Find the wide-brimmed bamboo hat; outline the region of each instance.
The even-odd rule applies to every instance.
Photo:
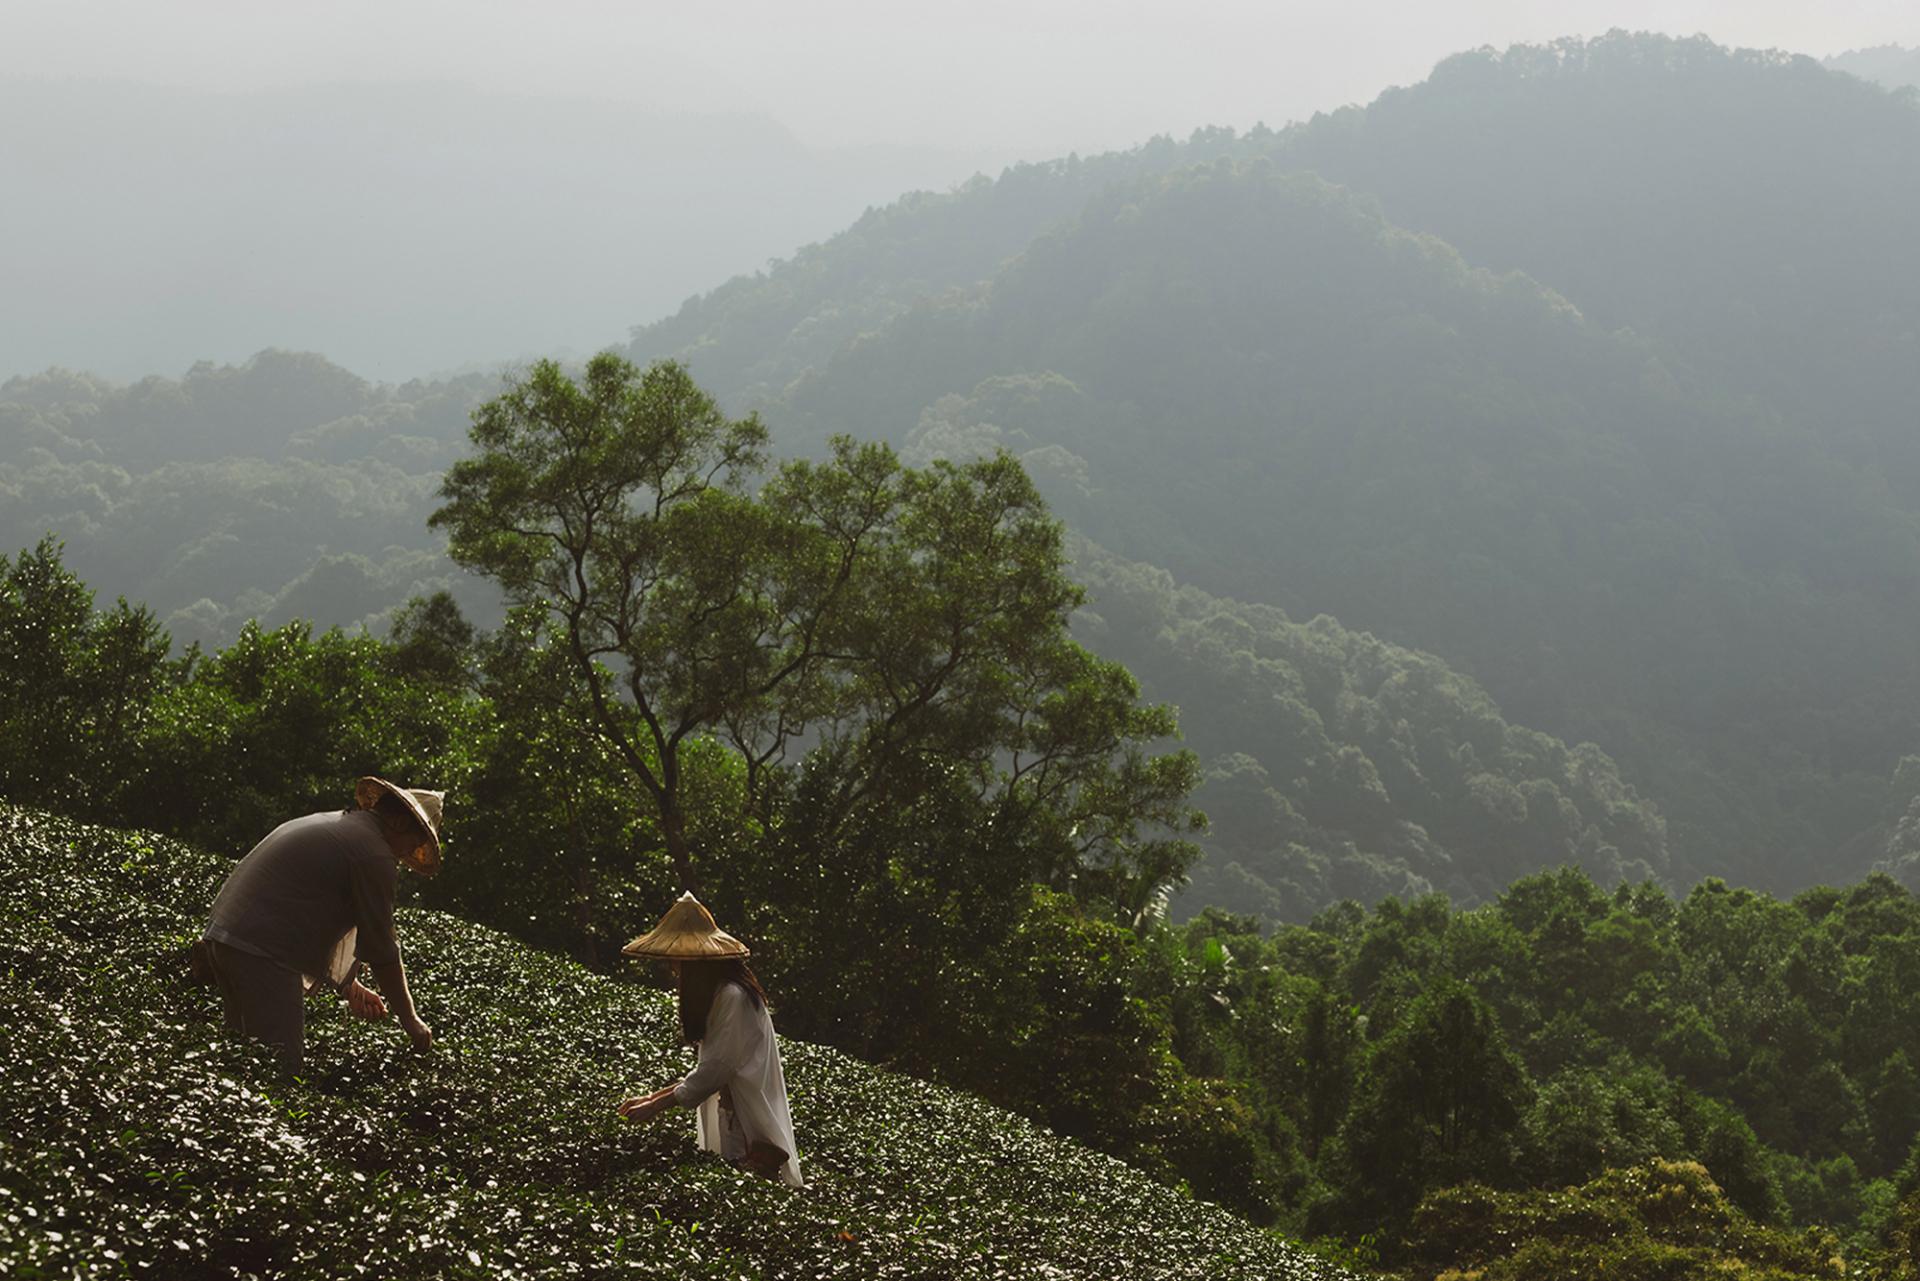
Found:
[[[414,871],[426,876],[433,876],[439,870],[441,863],[441,825],[444,797],[444,791],[404,788],[375,776],[363,776],[356,781],[355,802],[361,809],[373,809],[383,795],[392,795],[405,804],[417,820],[427,839],[412,850],[405,860]]]
[[[633,940],[622,949],[624,955],[640,958],[675,960],[717,960],[749,957],[750,949],[738,939],[719,929],[711,913],[689,892],[685,892],[670,908],[653,930]]]

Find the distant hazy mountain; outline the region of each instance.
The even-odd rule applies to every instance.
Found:
[[[1800,58],[1725,50],[1706,41],[1620,35],[1449,58],[1426,83],[1271,136],[1202,138],[1132,155],[1133,181],[1062,215],[1035,188],[1069,199],[1070,170],[1033,167],[1026,189],[896,205],[776,271],[733,283],[638,336],[637,352],[680,354],[747,404],[786,384],[768,411],[792,447],[811,447],[829,431],[1009,443],[1027,454],[1075,523],[1122,555],[1165,566],[1200,588],[1341,621],[1438,654],[1483,682],[1509,716],[1572,741],[1595,739],[1663,803],[1680,865],[1791,885],[1817,875],[1882,815],[1898,758],[1920,747],[1915,483],[1920,481],[1920,114],[1912,103]],[[982,285],[849,269],[910,249],[952,264],[1009,227],[979,212],[1018,206],[1036,241]],[[1207,158],[1251,155],[1274,165],[1150,179]],[[1279,179],[1291,169],[1316,169],[1364,197]],[[777,379],[729,381],[751,368],[778,368]]]
[[[1571,741],[1597,740],[1654,794],[1676,825],[1676,857],[1773,883],[1800,876],[1858,831],[1853,810],[1915,745],[1920,698],[1920,529],[1911,499],[1831,454],[1816,431],[1690,373],[1646,340],[1597,328],[1565,299],[1524,277],[1476,272],[1445,244],[1391,227],[1365,199],[1264,162],[1222,163],[1109,192],[978,289],[924,305],[857,342],[796,384],[774,420],[813,437],[835,429],[922,443],[1006,444],[1025,454],[1071,522],[1123,556],[1165,566],[1197,587],[1311,616],[1319,612],[1441,656],[1479,679],[1513,718]]]
[[[1726,382],[1787,407],[1863,462],[1900,465],[1905,480],[1920,480],[1920,438],[1912,410],[1920,396],[1920,105],[1798,56],[1723,49],[1708,40],[1613,34],[1598,40],[1460,54],[1441,63],[1427,81],[1311,122],[1285,136],[1281,160],[1377,196],[1392,222],[1443,237],[1479,266],[1526,271],[1569,298],[1592,320],[1657,338]]]
[[[983,280],[1044,232],[1077,215],[1088,199],[1113,185],[1211,159],[1259,155],[1272,146],[1275,135],[1263,129],[1244,136],[1227,129],[1207,129],[1182,142],[1160,137],[1127,151],[1013,166],[996,180],[981,177],[951,191],[917,193],[868,212],[849,228],[762,271],[731,280],[657,322],[635,327],[628,354],[639,361],[670,355],[688,361],[697,376],[740,406],[772,403],[797,376],[831,358],[846,343],[911,309],[918,301]]]
[[[713,291],[633,335],[634,356],[678,355],[732,405],[763,407],[782,451],[814,450],[834,431],[891,438],[916,458],[1005,446],[1023,456],[1069,522],[1131,563],[1162,567],[1181,585],[1142,596],[1199,604],[1114,611],[1098,644],[1135,664],[1148,688],[1207,711],[1187,725],[1216,767],[1209,791],[1253,814],[1279,796],[1274,843],[1235,834],[1243,907],[1428,882],[1466,893],[1572,854],[1596,869],[1661,868],[1658,843],[1617,825],[1658,803],[1676,877],[1714,872],[1777,888],[1901,861],[1920,748],[1920,256],[1920,114],[1913,103],[1802,59],[1725,51],[1705,42],[1619,36],[1449,59],[1427,83],[1281,133],[1210,131],[1109,156],[1053,161],[871,211],[839,235]],[[381,388],[274,354],[241,367],[110,389],[50,376],[1,389],[0,510],[16,542],[47,526],[107,551],[79,567],[112,591],[130,583],[190,634],[217,635],[252,608],[361,619],[446,571],[416,527],[478,382]],[[1437,656],[1454,711],[1399,715],[1399,690],[1300,669],[1327,737],[1256,750],[1210,735],[1238,688],[1257,701],[1291,680],[1277,664],[1240,686],[1236,655],[1291,645],[1289,662],[1364,662],[1372,640]],[[1495,770],[1473,734],[1425,735],[1485,690],[1492,716],[1551,735]],[[1508,836],[1465,825],[1461,797],[1500,809]],[[1347,803],[1373,793],[1356,748],[1391,802],[1371,817]],[[1573,778],[1593,761],[1618,774],[1589,794]],[[368,487],[368,464],[393,464],[405,482]],[[151,467],[191,438],[202,462]],[[226,450],[278,461],[238,469]]]
[[[1825,59],[1823,65],[1831,69],[1845,72],[1893,89],[1920,85],[1920,48],[1906,48],[1895,44],[1851,51]]]
[[[250,616],[275,624],[297,617],[327,625],[365,622],[384,627],[384,614],[413,595],[451,587],[484,616],[493,608],[494,592],[447,562],[425,527],[441,472],[462,448],[470,407],[499,387],[497,378],[474,376],[450,382],[376,386],[314,355],[268,350],[237,366],[200,366],[178,379],[151,377],[129,385],[58,371],[0,382],[0,554],[12,554],[50,532],[67,540],[67,562],[107,601],[121,595],[154,607],[180,644],[224,645]]]
[[[1803,420],[1823,423],[1856,460],[1900,465],[1920,482],[1920,435],[1912,431],[1910,406],[1920,400],[1920,238],[1911,233],[1920,197],[1920,101],[1889,95],[1802,57],[1725,49],[1705,40],[1614,34],[1599,39],[1462,54],[1444,61],[1427,81],[1277,133],[1204,131],[1185,143],[1160,142],[1128,153],[1018,169],[1000,182],[894,204],[770,272],[735,280],[636,334],[635,355],[677,354],[742,403],[760,403],[850,339],[944,289],[976,282],[1028,240],[1076,215],[1077,203],[1108,184],[1221,156],[1269,155],[1285,169],[1306,169],[1379,198],[1391,222],[1444,237],[1477,265],[1532,274],[1604,327],[1630,326],[1731,385],[1784,404]]]
[[[0,378],[57,364],[126,377],[209,359],[232,362],[266,346],[321,350],[368,375],[398,379],[485,360],[594,348],[639,318],[665,314],[694,292],[845,226],[866,208],[918,187],[944,189],[1010,157],[892,148],[827,151],[808,148],[766,118],[670,115],[604,102],[537,99],[443,85],[354,85],[225,96],[114,83],[49,82],[0,79],[0,174],[6,175],[0,229]]]

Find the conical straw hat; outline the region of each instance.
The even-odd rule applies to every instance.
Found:
[[[712,915],[690,892],[685,892],[672,906],[652,931],[637,938],[622,948],[623,954],[634,957],[679,960],[746,958],[751,951],[736,938],[719,929]]]
[[[427,840],[414,848],[406,860],[413,869],[423,875],[432,876],[439,870],[441,863],[440,832],[445,792],[420,789],[406,789],[374,776],[364,776],[357,780],[355,792],[356,804],[363,809],[373,809],[383,794],[393,795],[407,805],[427,836]]]

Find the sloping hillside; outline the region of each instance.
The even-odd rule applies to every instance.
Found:
[[[810,1189],[797,1193],[752,1179],[695,1150],[687,1118],[634,1128],[612,1114],[617,1098],[683,1072],[668,999],[649,988],[613,981],[441,913],[408,912],[401,923],[417,994],[441,1041],[429,1058],[410,1057],[394,1029],[354,1023],[312,1002],[306,1079],[288,1083],[254,1053],[222,1043],[213,994],[182,985],[176,962],[220,879],[225,861],[164,839],[74,824],[36,811],[0,808],[0,1022],[7,1030],[6,1085],[0,1089],[0,1272],[10,1276],[581,1277],[1342,1277],[1347,1275],[1227,1215],[977,1101],[792,1041],[783,1045]]]
[[[1856,458],[1920,475],[1911,408],[1920,389],[1920,243],[1911,232],[1920,214],[1920,102],[1784,53],[1726,49],[1702,37],[1681,39],[1617,31],[1601,38],[1464,53],[1443,61],[1425,82],[1319,119],[1286,135],[1275,158],[1377,196],[1394,223],[1444,237],[1480,267],[1525,271],[1569,297],[1595,321],[1652,335],[1718,376],[1786,406]]]
[[[1595,740],[1655,794],[1698,870],[1788,885],[1852,836],[1911,740],[1920,696],[1920,661],[1907,640],[1920,625],[1920,527],[1906,504],[1789,420],[1691,377],[1654,344],[1596,328],[1560,296],[1528,279],[1476,271],[1445,244],[1392,227],[1365,198],[1255,161],[1196,169],[1097,197],[1073,227],[1043,239],[977,292],[922,307],[854,345],[792,390],[793,422],[865,435],[1007,444],[1026,455],[1066,519],[1120,555],[1161,565],[1202,589],[1340,621],[1437,654],[1487,687],[1510,718],[1573,742]]]
[[[1142,674],[1144,695],[1179,707],[1185,742],[1206,761],[1206,782],[1195,798],[1211,819],[1202,860],[1180,906],[1218,906],[1298,922],[1332,901],[1445,891],[1458,904],[1496,900],[1507,883],[1546,865],[1580,865],[1603,884],[1663,877],[1670,871],[1666,826],[1654,806],[1623,781],[1614,762],[1592,743],[1575,746],[1506,721],[1485,691],[1437,658],[1344,627],[1329,615],[1298,623],[1276,608],[1214,597],[1159,570],[1081,543],[1074,567],[1091,598],[1074,623],[1079,639]]]
[[[1259,154],[1272,143],[1273,134],[1262,130],[1243,137],[1228,129],[1199,130],[1184,143],[1161,137],[1124,152],[1013,166],[996,179],[980,177],[950,192],[916,192],[866,214],[846,230],[772,265],[767,271],[735,278],[688,301],[672,316],[634,329],[628,355],[641,362],[668,356],[688,360],[698,378],[735,402],[749,407],[775,399],[791,380],[828,359],[845,343],[911,309],[918,301],[983,280],[1045,232],[1075,216],[1088,199],[1108,187],[1212,159]]]

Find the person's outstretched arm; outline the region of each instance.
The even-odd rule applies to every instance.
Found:
[[[420,1018],[414,1005],[408,986],[403,962],[397,959],[389,964],[377,964],[372,967],[381,992],[417,1050],[427,1050],[432,1044],[432,1031]]]
[[[700,1043],[698,1067],[682,1081],[644,1096],[632,1096],[622,1101],[617,1109],[622,1116],[637,1121],[647,1121],[677,1105],[694,1109],[736,1074],[753,1049],[755,1021],[742,1016],[749,998],[735,984],[722,985],[709,1012],[706,1034]]]

